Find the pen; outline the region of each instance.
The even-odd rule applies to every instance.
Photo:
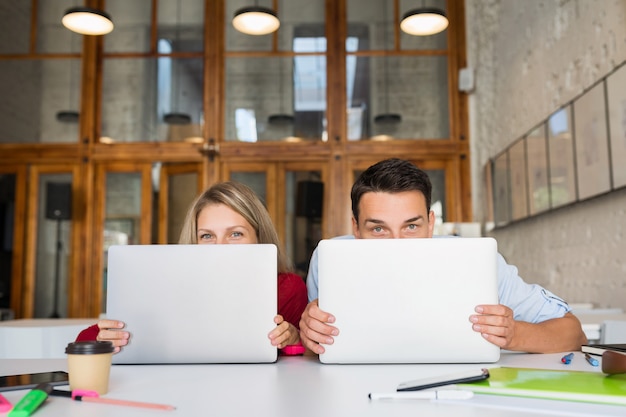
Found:
[[[52,390],[52,386],[46,382],[38,385],[24,396],[14,407],[8,415],[8,417],[28,417],[47,399],[48,395]]]
[[[129,406],[135,407],[156,409],[167,410],[175,410],[175,407],[170,405],[151,403],[141,402],[124,400],[105,398],[100,397],[82,396],[74,396],[73,399],[77,401],[98,403],[114,405]]]
[[[424,399],[447,400],[464,400],[472,398],[474,394],[473,391],[465,390],[455,390],[450,389],[446,390],[430,391],[429,390],[402,392],[380,393],[371,393],[367,396],[372,400],[386,400],[409,399]]]
[[[12,407],[12,405],[1,393],[0,396],[0,413],[4,413],[9,411]]]
[[[593,366],[598,366],[599,364],[598,360],[592,357],[587,353],[585,353],[585,358],[588,362],[589,363]]]
[[[561,362],[564,364],[568,364],[572,361],[574,354],[575,353],[569,353],[561,358]]]

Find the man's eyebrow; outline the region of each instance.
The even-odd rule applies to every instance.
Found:
[[[424,219],[424,216],[420,215],[417,216],[406,220],[405,219],[404,223],[409,223]]]
[[[377,219],[367,218],[368,219],[364,219],[364,223],[384,224],[386,223],[382,220]]]

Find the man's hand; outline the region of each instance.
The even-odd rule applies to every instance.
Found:
[[[479,305],[474,310],[480,314],[470,316],[470,320],[473,324],[471,328],[475,331],[480,333],[485,339],[501,348],[506,349],[510,347],[515,336],[516,326],[516,322],[513,317],[513,311],[509,308],[503,305]]]
[[[333,336],[339,335],[339,330],[335,327],[329,324],[335,322],[335,317],[330,314],[323,311],[318,307],[318,301],[317,299],[310,302],[305,309],[301,317],[300,324],[300,337],[304,346],[316,354],[323,354],[325,350],[322,344],[330,345],[334,343]]]
[[[587,342],[586,338],[579,320],[570,312],[566,313],[563,317],[551,319],[537,323],[532,323],[515,320],[511,309],[503,305],[479,305],[474,309],[479,314],[470,316],[473,330],[480,333],[486,340],[503,349],[533,353],[549,353],[579,350],[581,345]]]

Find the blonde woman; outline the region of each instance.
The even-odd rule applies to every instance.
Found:
[[[256,194],[247,186],[237,182],[230,181],[215,184],[198,196],[188,210],[179,240],[179,244],[275,244],[278,249],[278,314],[275,318],[276,327],[269,332],[268,337],[272,345],[282,350],[287,346],[299,344],[299,322],[302,313],[307,304],[307,296],[305,284],[301,277],[292,272],[293,268],[284,251],[268,212]],[[130,332],[120,331],[125,323],[115,320],[105,319],[84,330],[78,336],[77,341],[90,340],[110,340],[118,351],[129,342]]]

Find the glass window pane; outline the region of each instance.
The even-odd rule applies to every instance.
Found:
[[[141,173],[118,173],[107,173],[106,178],[105,203],[105,215],[103,249],[104,250],[103,265],[104,270],[103,274],[102,311],[105,311],[107,282],[108,248],[113,245],[119,245],[138,244],[140,235],[141,201]]]
[[[105,11],[110,14],[115,26],[113,31],[104,37],[104,49],[105,53],[119,52],[146,52],[150,51],[150,46],[152,6],[152,0],[107,0]]]
[[[278,49],[282,51],[295,51],[293,42],[294,38],[303,36],[303,32],[310,32],[310,36],[325,37],[325,0],[279,0],[279,17],[281,21],[281,26],[278,31]]]
[[[529,133],[526,138],[528,171],[529,204],[530,214],[537,214],[550,208],[550,190],[548,182],[548,166],[547,153],[546,130],[546,124],[542,122],[541,126]]]
[[[267,199],[266,178],[267,176],[265,172],[243,172],[230,172],[230,179],[245,184],[252,189],[267,207]]]
[[[197,195],[198,177],[197,173],[184,173],[182,174],[169,175],[168,180],[169,184],[167,225],[168,237],[167,243],[178,243],[179,238],[187,211]]]
[[[326,61],[324,56],[308,56],[291,58],[230,58],[226,60],[226,86],[225,137],[227,141],[239,141],[248,142],[286,140],[292,141],[324,138],[325,134],[326,100]]]
[[[576,194],[573,145],[572,134],[571,106],[561,109],[549,117],[548,122],[548,134],[551,207],[556,208],[569,203],[576,201]]]
[[[13,239],[14,235],[15,209],[15,198],[16,178],[16,174],[0,174],[0,320],[4,320],[3,315],[13,315],[8,309],[11,307],[11,284],[13,267],[12,263],[14,250],[19,249],[14,247]]]
[[[173,52],[199,52],[203,51],[204,44],[203,40],[204,22],[204,0],[160,0],[158,3],[158,39],[166,39],[171,43]]]
[[[0,21],[5,23],[0,26],[0,54],[25,54],[29,52],[29,48],[31,28],[31,1],[2,1],[0,4]],[[5,22],[11,22],[10,25]]]
[[[494,215],[495,225],[498,226],[504,225],[510,221],[511,204],[509,172],[508,150],[496,157],[493,167]]]
[[[346,63],[347,74],[348,140],[372,139],[377,140],[400,139],[447,139],[449,135],[449,116],[447,58],[438,56],[430,57],[362,57],[348,56]]]
[[[76,59],[51,59],[47,60],[0,60],[0,86],[5,102],[4,111],[0,113],[0,143],[75,143],[78,139],[78,121],[80,77],[80,61]],[[72,114],[66,118],[68,112]]]
[[[586,92],[573,103],[574,114],[574,123],[576,158],[576,166],[578,190],[578,196],[580,200],[598,195],[610,190],[611,185],[609,159],[606,111],[606,101],[604,93],[604,82],[601,82]]]
[[[445,180],[445,170],[424,170],[428,175],[431,181],[432,186],[431,201],[431,209],[435,214],[437,224],[448,221],[447,217],[446,206],[447,206]]]
[[[610,149],[613,184],[613,190],[625,186],[626,186],[626,159],[626,65],[623,65],[607,78],[607,101],[609,116]]]
[[[346,49],[353,51],[382,50],[393,50],[395,45],[394,40],[395,31],[393,26],[394,18],[394,0],[368,0],[365,2],[362,0],[348,0],[347,5],[347,18],[348,24]]]
[[[293,260],[296,269],[296,273],[303,277],[307,276],[309,261],[312,253],[322,236],[323,195],[324,185],[321,181],[321,171],[286,171],[285,219],[285,247],[288,257]]]
[[[202,127],[204,120],[202,105],[203,82],[202,77],[203,68],[201,59],[174,59],[167,57],[158,58],[118,59],[114,58],[106,59],[104,63],[102,112],[102,135],[107,141],[124,142],[202,141]]]
[[[37,3],[37,41],[36,52],[41,53],[81,53],[83,36],[69,30],[62,25],[61,20],[66,10],[72,6],[68,0],[39,0]],[[24,1],[18,3],[30,3],[30,1]],[[11,17],[11,21],[15,20]]]
[[[37,229],[34,313],[35,318],[49,317],[53,318],[67,317],[69,262],[72,247],[71,242],[71,201],[72,174],[63,174],[46,174],[40,176],[39,185],[38,231]]]
[[[511,214],[512,220],[517,220],[528,216],[528,198],[526,160],[526,150],[525,141],[523,138],[514,143],[510,148],[509,155],[511,186]]]

